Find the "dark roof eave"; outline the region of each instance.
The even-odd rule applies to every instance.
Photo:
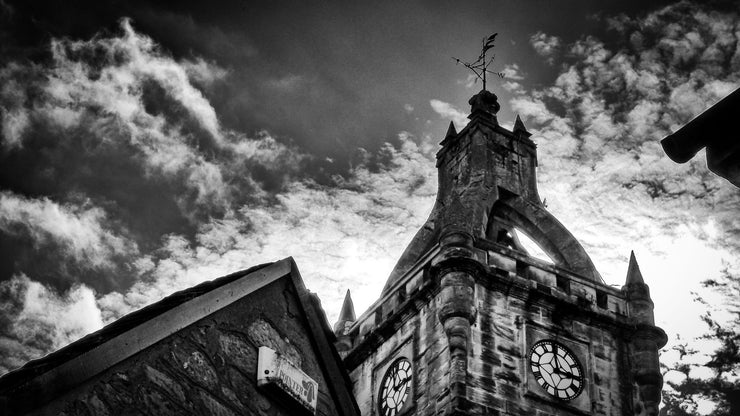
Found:
[[[729,141],[737,141],[737,138],[726,137],[734,132],[732,128],[736,122],[735,120],[740,112],[740,87],[675,132],[662,140],[661,144],[664,150],[671,160],[678,163],[685,163],[695,156],[698,151],[705,147],[711,148],[716,144]]]

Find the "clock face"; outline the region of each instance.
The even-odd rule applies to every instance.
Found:
[[[554,341],[544,340],[536,342],[531,350],[530,359],[531,369],[539,385],[551,395],[559,399],[567,401],[575,398],[582,392],[584,383],[584,373],[581,365],[573,353],[563,345]]]
[[[410,362],[404,358],[400,358],[391,365],[384,376],[380,385],[379,396],[379,408],[381,416],[394,416],[398,414],[408,399],[410,394],[412,375]]]

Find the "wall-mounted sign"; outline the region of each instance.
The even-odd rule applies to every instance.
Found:
[[[315,414],[317,405],[318,383],[308,376],[299,368],[275,351],[264,345],[259,348],[257,382],[258,386],[274,386],[283,391],[296,400],[299,404],[307,409],[313,414]]]

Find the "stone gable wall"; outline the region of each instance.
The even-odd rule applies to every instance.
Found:
[[[258,346],[266,345],[284,355],[319,383],[317,415],[326,416],[336,415],[326,380],[323,376],[316,358],[294,290],[287,279],[279,280],[180,331],[113,367],[33,413],[44,414],[107,416],[151,414],[155,415],[255,415],[274,416],[303,414],[300,410],[284,405],[288,400],[268,395],[256,385]]]

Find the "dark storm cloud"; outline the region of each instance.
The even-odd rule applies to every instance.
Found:
[[[35,268],[59,270],[33,256],[22,256],[14,246],[37,253],[53,244],[77,265],[68,273],[35,275],[50,283],[81,281],[103,292],[126,287],[126,278],[111,285],[110,281],[91,277],[80,269],[90,269],[98,273],[103,266],[128,276],[133,270],[120,269],[110,258],[136,254],[137,240],[146,250],[158,246],[162,234],[172,233],[194,234],[201,219],[221,216],[239,203],[263,198],[264,186],[252,178],[251,171],[280,172],[271,179],[275,189],[300,166],[305,157],[274,141],[268,134],[258,134],[253,140],[232,130],[222,129],[213,107],[191,80],[206,86],[227,75],[225,71],[202,60],[177,61],[163,53],[151,39],[139,34],[124,19],[119,37],[97,37],[89,41],[52,40],[49,64],[11,62],[0,70],[0,119],[2,123],[2,178],[0,185],[5,189],[0,200],[0,227],[4,231],[0,244],[19,255],[4,257],[2,278]],[[65,263],[52,254],[46,261]]]
[[[202,2],[180,2],[154,4],[146,2],[79,1],[75,6],[59,10],[34,1],[18,5],[13,25],[2,31],[14,34],[17,46],[8,48],[26,56],[41,57],[50,38],[89,38],[104,28],[110,33],[115,31],[116,22],[124,16],[132,18],[136,27],[153,38],[177,58],[203,57],[207,61],[216,61],[225,69],[239,68],[210,92],[209,99],[226,127],[252,134],[265,128],[276,136],[289,137],[306,151],[331,154],[346,170],[345,158],[359,145],[376,150],[382,143],[378,138],[393,139],[404,121],[402,91],[409,89],[414,73],[388,75],[410,58],[403,55],[384,56],[392,41],[392,31],[384,30],[382,26],[404,29],[405,19],[402,14],[385,15],[383,11],[389,5],[379,5],[380,9],[360,5],[338,8],[329,3],[290,3],[230,2],[214,5]],[[432,42],[408,27],[406,41]],[[383,95],[369,86],[381,80],[394,85],[383,86]]]
[[[332,173],[345,174],[357,146],[376,152],[386,140],[394,141],[398,131],[409,131],[418,136],[446,128],[426,105],[431,98],[456,97],[466,101],[470,94],[457,88],[455,79],[465,73],[453,65],[450,55],[475,53],[476,40],[493,29],[502,29],[501,44],[497,46],[497,55],[505,62],[522,53],[524,42],[535,33],[555,27],[568,30],[572,36],[575,29],[598,27],[588,16],[599,10],[628,10],[642,6],[640,1],[572,2],[568,6],[532,4],[528,2],[474,1],[462,7],[444,2],[347,2],[230,1],[215,3],[192,1],[170,2],[126,2],[77,0],[64,8],[49,6],[43,1],[17,2],[15,17],[3,32],[11,33],[18,47],[8,47],[24,55],[43,56],[48,39],[65,37],[86,39],[105,28],[109,33],[115,30],[118,19],[125,16],[133,19],[135,27],[152,37],[177,58],[201,57],[230,71],[230,77],[206,92],[224,127],[251,134],[266,129],[281,141],[289,138],[306,153],[330,157],[335,163],[312,167],[309,174],[321,176],[320,167]],[[413,116],[403,109],[408,106],[418,109]],[[572,23],[567,29],[562,27],[563,20]]]

